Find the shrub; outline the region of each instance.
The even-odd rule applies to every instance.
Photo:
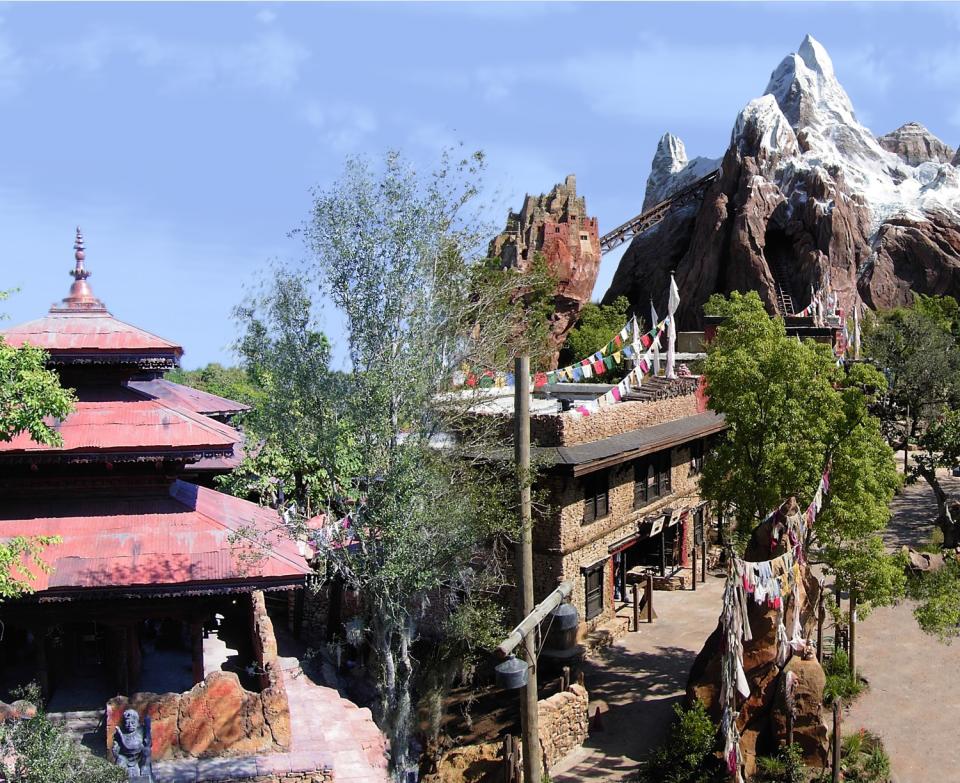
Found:
[[[802,752],[799,746],[795,743],[783,748],[776,757],[757,757],[757,773],[752,779],[757,783],[804,783],[807,779],[807,773],[802,761]]]
[[[863,691],[864,685],[858,675],[854,676],[850,669],[848,654],[842,650],[836,650],[833,655],[826,662],[824,668],[826,679],[823,695],[824,704],[829,705],[839,698],[847,702],[851,701]]]
[[[707,713],[703,704],[699,700],[686,710],[680,705],[674,705],[675,718],[666,741],[651,754],[645,772],[640,779],[651,783],[707,783],[718,779],[718,762],[714,754],[717,738],[717,730]]]
[[[0,726],[0,779],[12,783],[125,783],[127,776],[122,770],[103,759],[96,757],[51,722],[42,707],[38,687],[29,685],[20,695],[39,707],[36,716],[26,720],[20,720]]]
[[[879,736],[862,729],[855,734],[842,738],[842,765],[843,779],[849,783],[888,783],[890,776],[890,761]]]

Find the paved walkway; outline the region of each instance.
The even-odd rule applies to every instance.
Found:
[[[845,720],[844,734],[864,727],[881,735],[891,758],[893,772],[900,783],[922,783],[926,781],[960,781],[960,745],[957,741],[957,728],[960,724],[960,701],[957,697],[955,678],[960,667],[960,644],[945,645],[920,631],[912,614],[913,603],[904,602],[897,606],[877,609],[858,625],[857,648],[858,667],[869,683],[869,689],[855,702]],[[892,503],[893,519],[885,538],[889,547],[897,549],[904,544],[917,545],[929,540],[937,506],[928,485],[921,483],[906,488]],[[944,477],[952,492],[960,494],[960,479]]]
[[[291,754],[306,753],[323,753],[331,759],[336,782],[348,783],[383,783],[388,780],[385,738],[376,725],[368,708],[361,708],[343,697],[334,689],[319,685],[303,672],[297,659],[280,657],[290,707],[291,729]]]
[[[673,716],[672,707],[684,693],[687,677],[694,658],[716,625],[720,611],[724,577],[708,574],[706,583],[697,585],[697,591],[654,592],[654,607],[658,617],[649,627],[642,620],[639,632],[629,634],[585,664],[585,684],[591,697],[590,716],[601,707],[602,730],[596,732],[591,726],[591,735],[582,749],[574,752],[551,770],[551,780],[558,783],[592,780],[616,781],[625,779],[635,772],[639,761],[664,738]]]

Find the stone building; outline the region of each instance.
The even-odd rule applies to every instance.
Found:
[[[709,512],[698,491],[698,477],[712,437],[725,430],[724,418],[706,409],[698,378],[659,379],[647,378],[642,386],[617,403],[589,416],[579,415],[566,401],[598,396],[610,387],[591,384],[560,384],[540,387],[535,393],[531,408],[532,461],[539,470],[534,492],[536,510],[533,534],[535,595],[540,601],[561,581],[573,582],[571,601],[580,614],[582,635],[614,615],[617,604],[628,599],[629,582],[650,570],[666,585],[670,576],[690,566],[692,546],[710,534]],[[512,399],[506,389],[503,396],[483,404],[484,412],[512,413]]]

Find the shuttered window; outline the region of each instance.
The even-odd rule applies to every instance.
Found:
[[[583,522],[588,523],[606,516],[609,511],[609,478],[607,470],[588,475],[585,479],[584,488],[584,513]]]
[[[634,463],[634,507],[640,507],[657,499],[671,494],[672,490],[670,451],[665,451]]]
[[[586,620],[590,620],[602,613],[603,609],[603,581],[604,570],[602,563],[585,572],[585,606]]]

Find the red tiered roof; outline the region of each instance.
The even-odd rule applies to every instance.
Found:
[[[234,582],[238,587],[254,583],[284,585],[300,583],[311,570],[274,511],[235,497],[177,480],[168,489],[133,487],[114,496],[38,496],[9,499],[0,505],[0,535],[61,536],[62,543],[45,548],[41,558],[53,568],[49,574],[32,567],[33,587],[44,598],[68,597],[74,591],[116,589],[125,592],[163,594],[181,591],[201,591],[215,583]]]
[[[141,392],[177,406],[206,416],[229,415],[250,411],[251,406],[161,378],[148,380],[132,380],[126,385]]]
[[[68,312],[53,312],[42,318],[27,322],[0,332],[8,344],[18,347],[26,343],[46,350],[52,354],[86,352],[118,353],[147,352],[173,353],[178,357],[182,355],[182,348],[173,343],[115,318],[107,312],[77,310]]]
[[[78,401],[71,413],[61,422],[49,422],[62,437],[63,445],[54,447],[37,444],[25,432],[8,442],[0,442],[0,460],[9,457],[39,458],[44,455],[73,458],[124,458],[137,457],[152,458],[184,452],[229,455],[242,436],[235,429],[210,418],[173,406],[132,389],[118,385],[80,387],[77,391]]]

